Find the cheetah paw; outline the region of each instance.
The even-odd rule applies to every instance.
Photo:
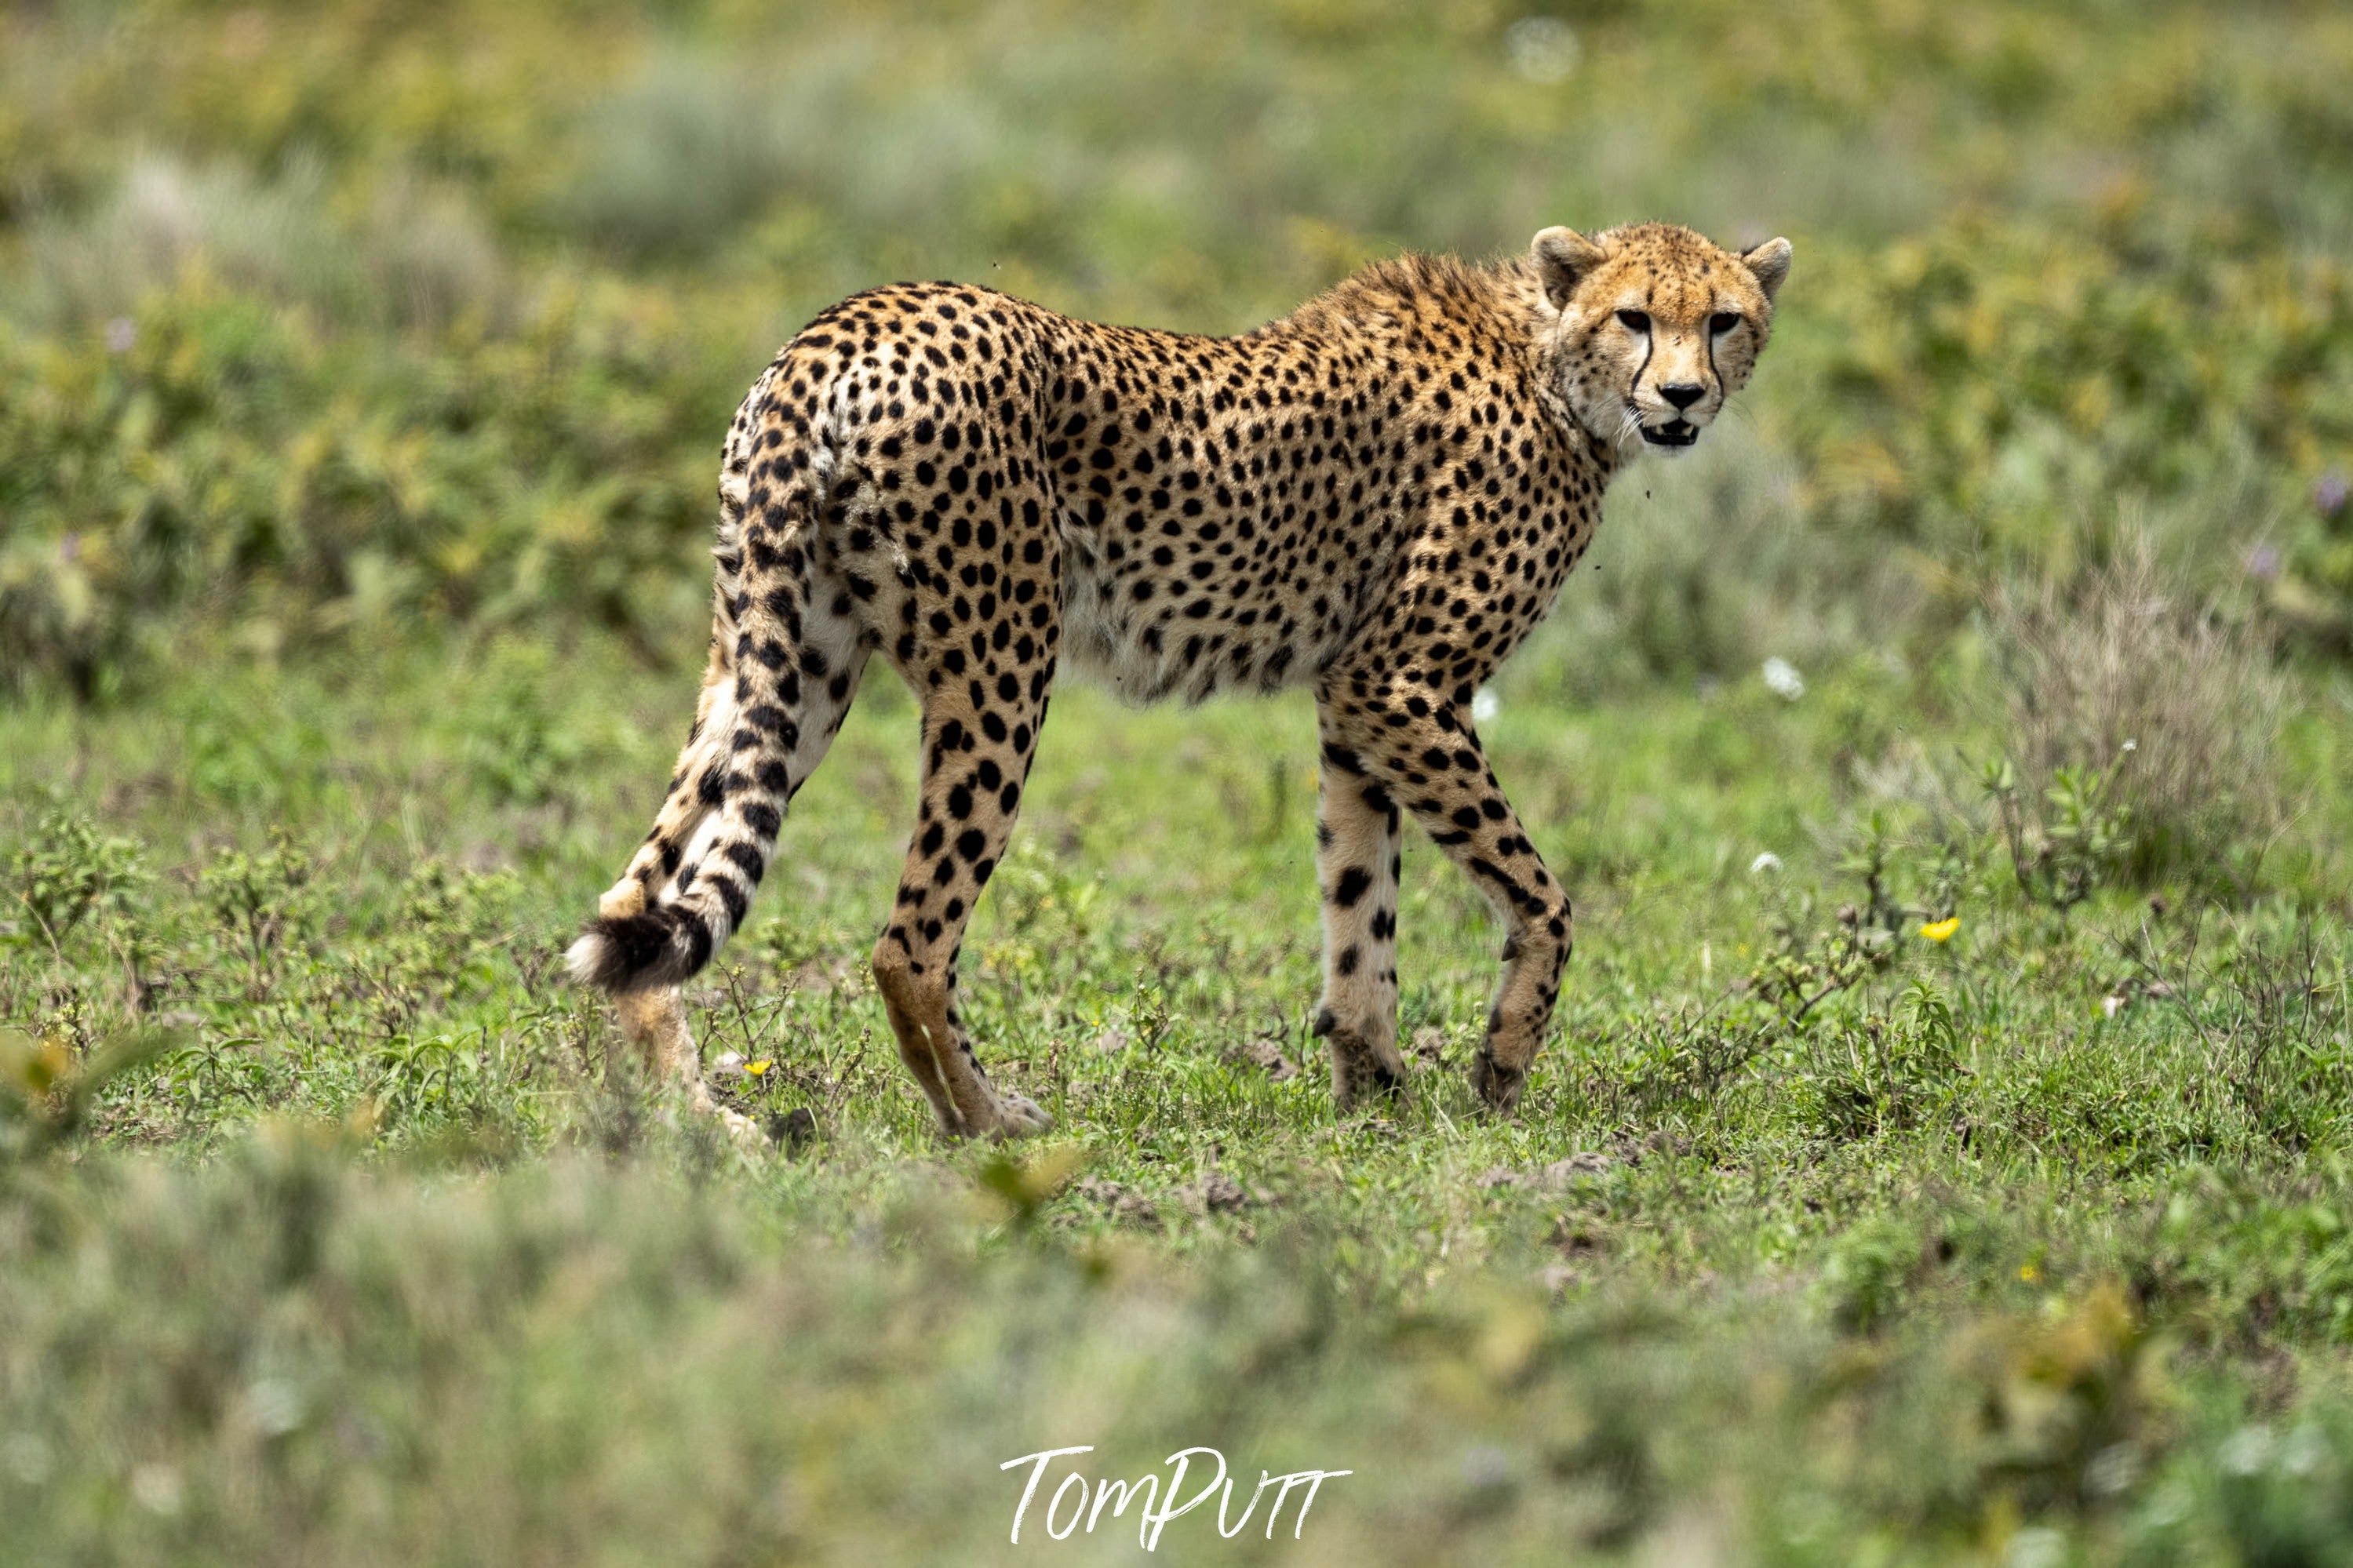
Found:
[[[747,1152],[764,1152],[774,1147],[774,1142],[756,1121],[743,1113],[719,1103],[710,1093],[706,1085],[698,1080],[692,1084],[689,1097],[691,1108],[697,1112],[715,1119],[738,1148]]]
[[[1525,1069],[1508,1068],[1498,1062],[1490,1052],[1482,1048],[1474,1058],[1470,1078],[1473,1090],[1484,1110],[1496,1115],[1510,1116],[1514,1112],[1525,1086],[1527,1075]]]
[[[1033,1136],[1050,1131],[1054,1124],[1052,1118],[1027,1097],[1008,1093],[998,1099],[997,1125],[991,1131],[991,1136],[1002,1139]]]
[[[732,1109],[722,1107],[716,1112],[721,1124],[737,1145],[748,1152],[765,1152],[772,1145],[772,1142],[765,1131],[750,1118]]]

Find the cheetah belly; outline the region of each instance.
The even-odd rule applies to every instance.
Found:
[[[1092,542],[1065,534],[1062,560],[1062,624],[1061,668],[1104,688],[1125,701],[1137,704],[1153,702],[1187,686],[1185,677],[1193,673],[1179,667],[1169,645],[1165,630],[1153,638],[1154,618],[1120,596],[1124,585],[1092,551]]]
[[[1141,704],[1176,697],[1193,703],[1227,691],[1267,693],[1312,681],[1317,670],[1345,645],[1351,616],[1330,613],[1304,616],[1293,593],[1253,572],[1247,558],[1219,563],[1224,571],[1204,578],[1155,567],[1133,556],[1112,564],[1098,531],[1065,522],[1061,531],[1062,668],[1107,689],[1125,701]],[[1314,604],[1327,606],[1337,595],[1318,593]]]
[[[1126,627],[1116,621],[1106,599],[1099,564],[1084,561],[1066,546],[1062,563],[1062,638],[1059,668],[1125,697],[1136,689],[1132,700],[1144,700],[1140,687],[1148,672],[1137,656],[1142,652]]]

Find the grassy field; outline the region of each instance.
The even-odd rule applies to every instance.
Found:
[[[1147,1555],[1140,1504],[1074,1529],[1064,1479],[1166,1482],[1178,1449],[1218,1449],[1238,1484],[1166,1524],[1151,1555],[1188,1562],[2331,1563],[2353,1543],[2353,22],[2327,5],[1971,4],[1139,5],[1117,23],[1055,4],[429,7],[343,0],[301,11],[70,4],[0,12],[0,1563],[1126,1563]],[[750,927],[690,995],[716,1089],[776,1138],[753,1151],[641,1079],[602,1006],[560,983],[557,958],[657,804],[700,669],[717,444],[743,385],[797,322],[843,291],[895,277],[965,277],[1084,313],[1215,331],[1247,326],[1398,247],[1499,252],[1542,226],[1651,216],[1798,246],[1774,344],[1737,414],[1687,463],[1633,471],[1553,621],[1482,696],[1482,736],[1580,926],[1556,1028],[1515,1120],[1478,1116],[1466,1080],[1503,931],[1439,852],[1409,837],[1398,921],[1410,1103],[1341,1120],[1317,1049],[1313,714],[1306,697],[1135,712],[1075,686],[1059,693],[1018,836],[965,942],[965,1008],[992,1074],[1056,1116],[1052,1136],[1008,1150],[941,1144],[863,971],[913,816],[913,702],[880,670],[795,813]],[[1251,1488],[1321,1469],[1312,1507]]]

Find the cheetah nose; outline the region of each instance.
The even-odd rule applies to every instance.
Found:
[[[1660,388],[1661,395],[1677,410],[1686,410],[1702,398],[1705,389],[1700,384],[1681,383],[1662,384]]]

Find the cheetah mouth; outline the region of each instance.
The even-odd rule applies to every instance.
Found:
[[[1689,447],[1694,444],[1699,435],[1699,427],[1683,419],[1676,419],[1656,427],[1646,425],[1639,426],[1642,439],[1650,446],[1661,447]]]

